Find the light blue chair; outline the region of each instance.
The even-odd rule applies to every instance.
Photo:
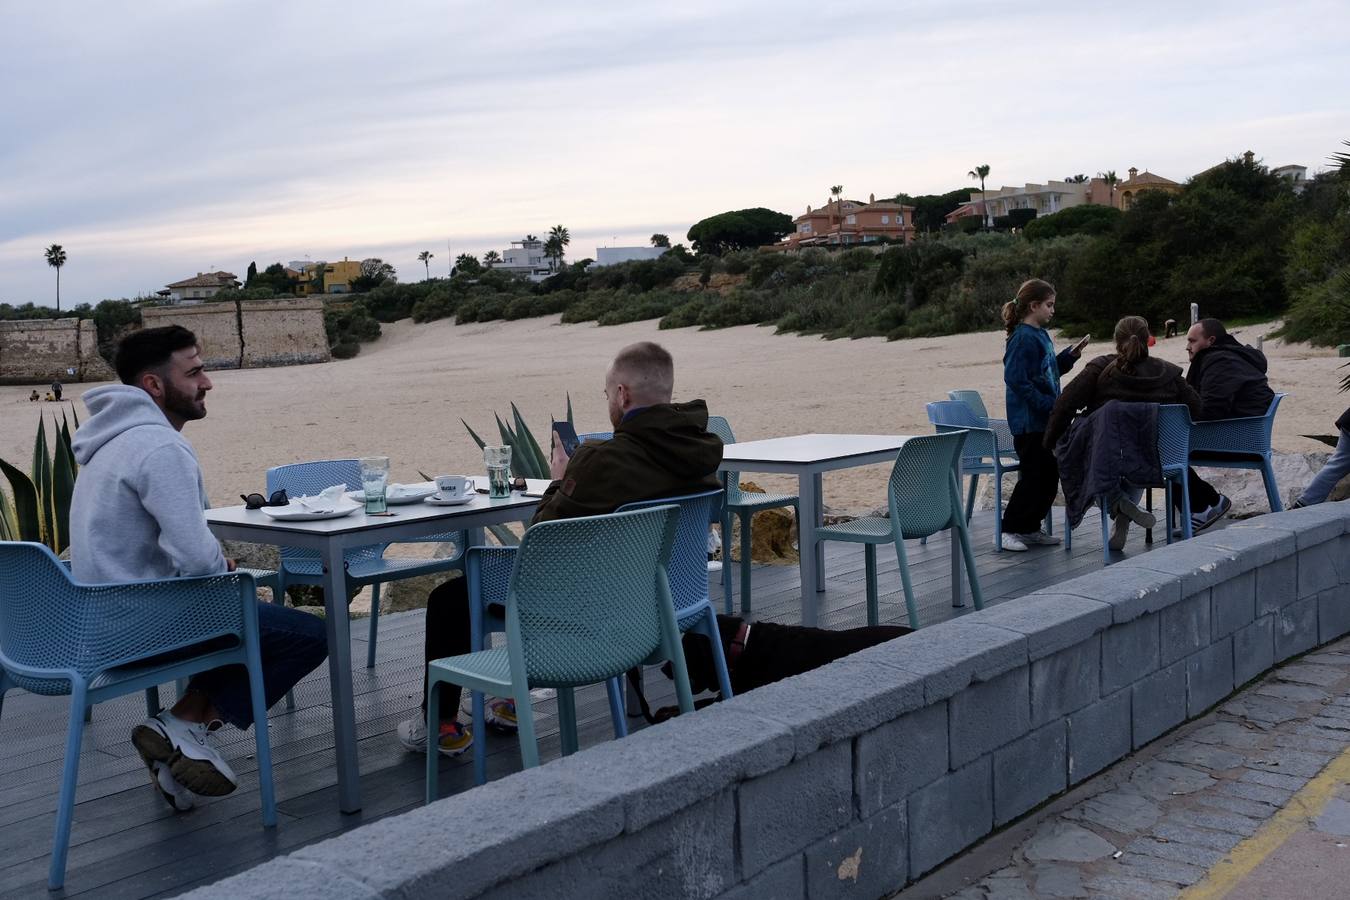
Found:
[[[1157,426],[1157,447],[1165,494],[1167,544],[1172,542],[1172,490],[1179,490],[1183,509],[1180,526],[1185,540],[1192,537],[1191,511],[1188,493],[1188,469],[1189,445],[1192,426],[1189,408],[1181,404],[1158,405]],[[1107,496],[1099,496],[1097,500],[1101,519],[1104,565],[1112,562],[1109,541],[1111,519]],[[1066,552],[1072,548],[1072,532],[1066,507],[1064,525],[1064,545]],[[1147,484],[1134,487],[1153,487]]]
[[[1280,512],[1283,508],[1273,469],[1271,444],[1274,418],[1279,404],[1286,394],[1277,392],[1263,416],[1196,422],[1191,425],[1190,446],[1190,464],[1208,468],[1253,469],[1261,471],[1271,511]]]
[[[447,681],[477,691],[515,699],[522,764],[528,768],[540,764],[529,691],[533,687],[557,688],[562,752],[569,755],[578,749],[574,688],[609,681],[658,653],[671,660],[680,711],[692,713],[693,703],[667,573],[678,525],[678,509],[671,504],[644,510],[538,523],[527,530],[515,558],[506,599],[506,646],[433,661],[428,665],[428,733],[438,727],[440,686]],[[438,797],[439,755],[427,754],[426,798],[429,803]],[[474,733],[482,735],[481,707],[475,703]],[[475,740],[475,769],[484,755],[481,740]]]
[[[817,536],[821,541],[832,540],[864,544],[868,625],[877,625],[879,620],[876,560],[877,544],[893,543],[897,554],[910,627],[919,628],[917,607],[904,547],[904,540],[924,538],[950,528],[962,551],[976,610],[984,608],[983,598],[957,482],[959,458],[968,435],[964,430],[908,439],[899,452],[888,483],[889,518],[867,517],[818,529]]]
[[[46,696],[71,695],[67,736],[48,885],[54,891],[64,884],[86,709],[101,702],[224,665],[239,664],[248,669],[263,820],[265,827],[276,826],[276,813],[261,666],[255,588],[251,577],[242,573],[117,584],[79,585],[46,546],[34,543],[0,542],[0,713],[5,693],[13,687]]]
[[[948,392],[949,400],[965,403],[977,416],[979,427],[987,428],[994,433],[1000,459],[1010,460],[1012,465],[1005,463],[1002,467],[1004,471],[1010,471],[1017,468],[1020,463],[1011,431],[1007,420],[989,417],[985,403],[977,390],[952,390]],[[1045,517],[1044,528],[1047,535],[1054,533],[1053,511]],[[996,518],[996,528],[1000,533],[998,547],[1001,551],[1001,507]]]
[[[962,451],[960,474],[970,476],[965,509],[965,519],[968,524],[972,516],[980,477],[983,473],[992,475],[994,488],[994,545],[996,552],[1002,552],[1002,485],[1004,472],[1019,471],[1020,465],[1014,454],[1013,462],[1006,461],[1000,449],[996,433],[986,426],[988,419],[979,417],[967,403],[953,400],[929,402],[926,409],[929,420],[939,434],[962,430],[968,432]]]
[[[577,435],[581,443],[606,441],[613,438],[613,431],[598,431],[596,432],[581,433]]]
[[[463,549],[468,542],[463,531],[432,534],[406,542],[453,542],[461,550],[456,556],[443,559],[426,559],[386,557],[384,553],[389,544],[375,544],[349,549],[344,554],[348,592],[368,584],[373,585],[367,656],[367,668],[375,666],[380,600],[380,585],[385,582],[451,570],[462,566]],[[354,459],[337,459],[277,466],[266,471],[267,494],[284,488],[291,497],[315,495],[331,485],[346,484],[349,490],[362,489],[359,462]],[[291,547],[282,547],[278,577],[280,588],[275,594],[281,603],[286,585],[322,585],[324,579],[321,555],[317,551]]]
[[[731,557],[730,547],[731,515],[736,515],[740,522],[740,572],[741,612],[744,616],[751,612],[751,592],[752,570],[751,551],[753,514],[762,510],[791,507],[796,510],[799,500],[796,494],[782,494],[743,492],[739,485],[739,472],[722,472],[722,479],[726,497],[721,523],[723,554],[722,577],[725,613],[729,615],[733,613],[733,590],[729,572]],[[716,435],[726,444],[735,443],[735,437],[727,420],[720,416],[709,416],[707,430]]]

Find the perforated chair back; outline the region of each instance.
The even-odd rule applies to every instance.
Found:
[[[975,390],[954,390],[949,392],[949,400],[965,403],[980,419],[988,420],[989,416],[983,400],[979,392]]]
[[[1160,465],[1164,472],[1187,468],[1190,450],[1190,435],[1192,423],[1189,408],[1180,404],[1165,404],[1159,406],[1157,420],[1157,442]]]
[[[1256,456],[1266,456],[1270,454],[1274,419],[1278,406],[1286,394],[1276,393],[1265,414],[1261,416],[1205,421],[1194,423],[1190,450],[1196,453],[1216,452],[1225,453],[1244,453]]]
[[[568,687],[600,682],[638,665],[662,647],[663,604],[673,612],[667,571],[678,523],[678,508],[671,504],[645,510],[540,523],[527,530],[518,551],[507,602],[508,652],[521,655],[530,686]]]
[[[891,520],[906,540],[931,536],[958,521],[964,521],[956,486],[956,462],[966,440],[966,431],[952,431],[939,434],[910,438],[900,449],[889,480],[889,503]]]
[[[710,600],[707,561],[707,537],[709,523],[718,519],[724,491],[718,489],[701,493],[626,504],[616,511],[623,512],[673,504],[679,507],[677,532],[668,570],[674,608],[677,616]]]
[[[607,441],[613,438],[613,431],[597,431],[578,434],[578,438],[582,443]]]
[[[939,433],[962,429],[969,431],[963,449],[963,465],[969,468],[980,466],[987,457],[991,463],[997,455],[997,441],[993,432],[986,427],[987,420],[981,417],[967,404],[960,401],[949,400],[926,403],[927,416]]]
[[[734,434],[727,420],[721,416],[710,415],[708,419],[707,431],[717,436],[726,445],[736,443]],[[744,496],[739,487],[739,473],[734,471],[724,473],[726,488],[726,503],[733,505],[741,503]]]
[[[345,484],[348,490],[362,490],[360,466],[356,459],[336,459],[304,462],[273,467],[266,472],[267,495],[284,488],[291,498],[316,495],[328,487],[338,484]],[[385,545],[375,544],[345,550],[344,557],[348,563],[370,561],[381,558]],[[283,546],[279,549],[282,560],[319,560],[321,555],[317,551]]]

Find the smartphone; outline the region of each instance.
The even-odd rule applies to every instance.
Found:
[[[571,423],[564,421],[553,421],[552,426],[556,442],[560,444],[569,457],[574,453],[580,442],[577,434]]]
[[[1086,334],[1072,347],[1076,351],[1081,351],[1089,342],[1091,338],[1091,334]]]

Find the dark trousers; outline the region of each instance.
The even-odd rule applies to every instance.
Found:
[[[1197,514],[1218,503],[1220,499],[1219,493],[1207,482],[1203,480],[1193,468],[1188,468],[1188,495],[1192,515]],[[1178,512],[1182,511],[1181,497],[1179,492],[1173,492],[1173,506]]]
[[[429,593],[425,624],[424,657],[427,661],[471,653],[472,635],[469,602],[466,577],[459,577],[443,583]],[[440,707],[442,720],[448,722],[457,719],[462,690],[460,686],[446,682],[441,687]],[[487,609],[492,616],[504,616],[504,608],[498,604],[490,604]],[[426,710],[426,680],[424,676],[422,710]]]
[[[258,603],[260,649],[265,705],[270,708],[327,657],[325,621],[311,614],[272,603]],[[226,722],[242,730],[254,724],[247,669],[242,665],[235,664],[206,671],[192,676],[187,689],[205,694]]]
[[[1053,452],[1043,446],[1044,432],[1014,435],[1014,446],[1020,461],[1018,481],[1003,513],[1002,528],[1004,533],[1021,534],[1037,532],[1050,510],[1058,490],[1058,464]]]

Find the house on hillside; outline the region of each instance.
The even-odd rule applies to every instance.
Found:
[[[211,273],[199,273],[194,277],[168,284],[164,290],[156,293],[167,299],[167,303],[189,305],[200,303],[226,288],[238,288],[241,284],[233,273],[220,271]]]
[[[1272,174],[1288,182],[1296,194],[1301,194],[1305,190],[1310,181],[1307,177],[1307,166],[1293,164],[1270,168]]]
[[[492,268],[496,271],[525,276],[536,283],[542,281],[552,274],[549,260],[544,251],[544,241],[537,238],[529,238],[511,242],[511,246],[503,252],[501,261],[493,264]]]
[[[1114,196],[1115,201],[1114,205],[1123,210],[1128,210],[1143,191],[1158,191],[1170,194],[1179,194],[1183,188],[1182,184],[1144,170],[1140,172],[1135,166],[1128,170],[1129,179],[1115,185]]]
[[[302,264],[297,280],[296,291],[297,295],[330,294],[350,293],[351,283],[361,275],[361,263],[344,258],[341,262],[319,262]]]
[[[902,205],[889,200],[878,201],[872,193],[867,203],[842,198],[829,201],[822,207],[814,210],[809,206],[804,214],[793,220],[795,230],[771,249],[790,252],[813,246],[843,246],[875,243],[884,239],[909,243],[913,238],[914,230],[913,219],[914,207]]]

